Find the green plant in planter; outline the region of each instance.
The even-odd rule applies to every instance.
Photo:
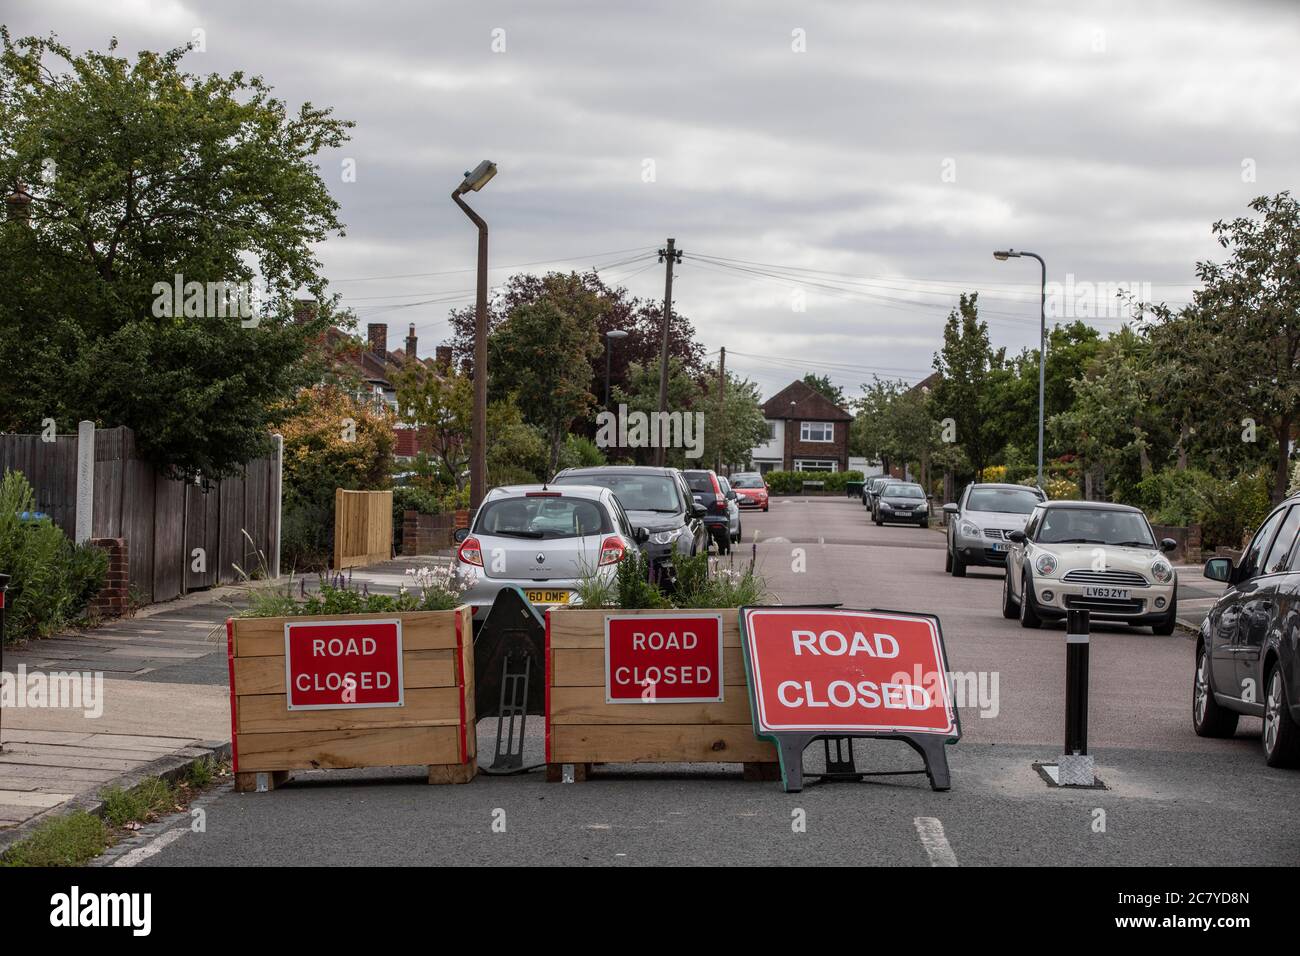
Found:
[[[619,562],[614,579],[615,605],[623,609],[645,609],[668,608],[670,604],[660,587],[649,559],[638,550],[628,554]]]
[[[707,554],[690,557],[674,557],[677,580],[677,586],[672,596],[674,606],[681,608],[725,608],[764,604],[772,598],[764,580],[755,570],[756,548],[751,548],[751,555],[748,561],[737,569],[734,550],[728,557],[726,565],[719,559],[710,559]]]

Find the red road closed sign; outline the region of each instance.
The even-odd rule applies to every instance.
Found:
[[[285,622],[287,701],[289,710],[403,706],[401,620]]]
[[[929,616],[870,611],[784,608],[751,608],[744,610],[744,637],[757,733],[840,731],[845,735],[918,734],[958,735],[957,717],[950,698],[944,653],[937,621]]]
[[[606,615],[605,623],[606,703],[660,703],[719,702],[723,700],[722,643],[721,615],[681,614],[664,613],[651,616],[631,615]]]

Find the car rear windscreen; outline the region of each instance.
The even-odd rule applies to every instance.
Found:
[[[497,499],[483,504],[475,524],[475,532],[479,534],[544,539],[550,539],[609,533],[614,530],[609,517],[602,505],[588,499],[538,496]]]
[[[967,500],[967,510],[1016,514],[1030,514],[1036,505],[1042,501],[1041,496],[1032,490],[985,488],[972,490]]]
[[[625,511],[649,511],[667,513],[676,513],[682,510],[675,483],[671,478],[660,475],[593,474],[579,474],[557,478],[552,484],[582,484],[608,488],[613,492]]]
[[[682,473],[688,485],[693,493],[715,494],[712,478],[707,472],[698,471],[684,472]]]

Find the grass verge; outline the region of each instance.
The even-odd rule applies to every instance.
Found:
[[[153,776],[128,789],[109,787],[100,792],[102,805],[97,815],[81,810],[48,820],[35,829],[30,836],[10,846],[0,857],[0,867],[72,867],[85,865],[134,831],[170,813],[183,812],[196,797],[219,779],[231,775],[229,763],[208,758],[193,763],[174,782]]]

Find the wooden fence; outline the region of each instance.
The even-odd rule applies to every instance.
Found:
[[[336,571],[351,567],[363,566],[389,560],[392,556],[393,534],[393,491],[357,491],[336,489],[336,495],[333,567]]]
[[[187,592],[240,580],[236,565],[250,572],[259,567],[262,554],[274,574],[280,531],[280,467],[276,458],[254,460],[245,466],[243,475],[202,486],[164,478],[152,464],[138,457],[132,430],[121,427],[94,431],[94,466],[91,532],[92,538],[120,538],[128,541],[129,585],[144,602],[165,601]],[[38,509],[48,515],[70,538],[76,534],[78,435],[61,435],[48,443],[38,435],[4,434],[0,436],[0,474],[7,470],[21,471],[33,487]]]

